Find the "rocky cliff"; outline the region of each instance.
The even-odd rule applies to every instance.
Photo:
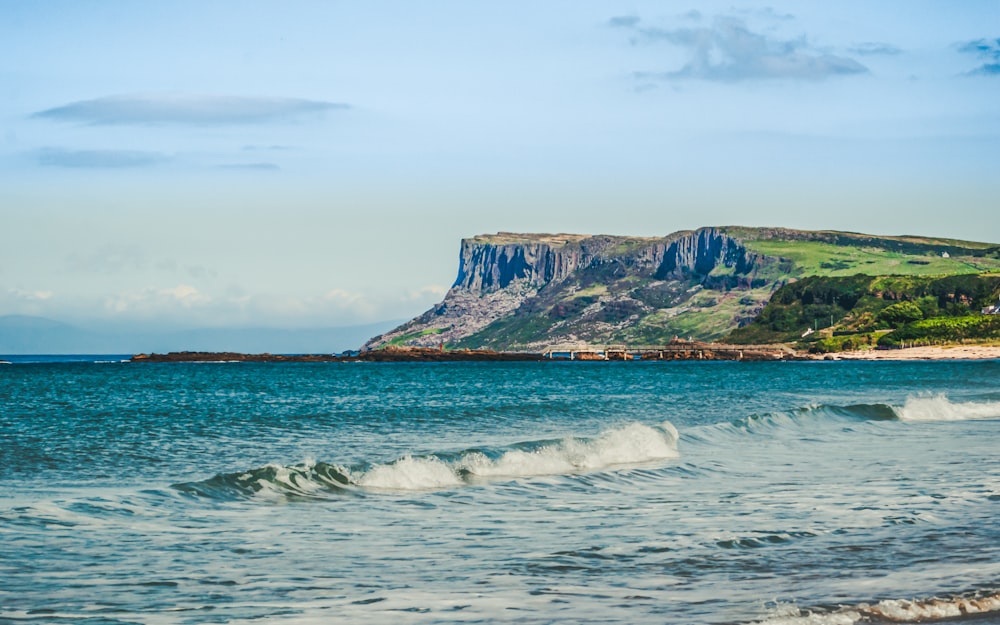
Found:
[[[518,237],[504,232],[494,237],[480,237],[462,240],[459,271],[454,287],[465,291],[483,294],[506,288],[513,282],[520,282],[539,289],[551,280],[561,280],[575,271],[584,263],[587,254],[578,243],[583,239],[576,237],[544,237],[539,235]]]
[[[647,265],[662,262],[663,250],[662,240],[605,236],[558,235],[516,235],[508,233],[500,233],[494,236],[481,236],[462,241],[459,272],[454,287],[468,292],[484,294],[509,287],[513,283],[519,283],[529,287],[539,289],[553,282],[561,282],[581,269],[614,256],[637,256],[628,253],[640,249],[650,253],[638,256],[633,261]]]
[[[390,345],[431,346],[442,344],[510,349],[535,348],[554,342],[635,339],[630,329],[641,329],[651,339],[676,335],[685,327],[657,327],[649,315],[666,311],[663,317],[701,309],[708,300],[692,286],[742,283],[749,289],[761,258],[719,229],[709,228],[656,238],[610,236],[497,234],[462,240],[457,280],[441,303],[417,318],[368,342],[366,349]],[[747,298],[732,322],[735,326],[749,311],[762,305],[767,293],[756,293]],[[695,332],[698,338],[707,338],[704,332]]]
[[[457,279],[441,303],[404,325],[368,341],[365,350],[389,346],[446,346],[506,350],[538,350],[558,343],[619,344],[662,344],[677,336],[702,340],[715,340],[754,320],[777,288],[804,275],[841,275],[898,273],[964,273],[992,263],[1000,267],[997,246],[917,237],[881,237],[851,233],[798,231],[774,228],[717,227],[679,232],[659,238],[611,236],[519,234],[482,235],[462,241]]]
[[[715,228],[705,228],[673,241],[665,253],[655,275],[659,279],[680,279],[687,275],[709,275],[720,265],[733,270],[734,274],[747,275],[753,271],[761,256],[750,251],[736,239]]]

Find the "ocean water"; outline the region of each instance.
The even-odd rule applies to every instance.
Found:
[[[96,357],[103,362],[24,362],[0,366],[0,623],[111,624],[235,623],[722,623],[827,624],[949,621],[1000,623],[1000,361],[976,362],[289,364],[132,364]]]

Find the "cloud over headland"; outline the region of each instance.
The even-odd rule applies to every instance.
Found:
[[[688,61],[678,69],[659,72],[636,72],[635,77],[646,80],[682,80],[686,79],[727,82],[779,79],[804,80],[821,80],[836,76],[868,73],[868,68],[852,58],[836,55],[816,49],[803,37],[792,40],[783,40],[752,30],[742,18],[729,16],[717,16],[708,26],[671,28],[647,27],[638,16],[620,16],[609,19],[608,26],[629,31],[632,44],[651,44],[664,43],[686,49],[690,55]]]
[[[292,121],[334,110],[345,110],[351,107],[346,103],[290,98],[189,94],[134,94],[110,96],[95,99],[78,101],[36,112],[33,117],[58,121],[77,122],[96,125],[137,125],[160,124],[221,125]]]
[[[959,51],[965,53],[973,55],[986,62],[968,72],[969,75],[1000,76],[1000,38],[990,39],[983,38],[966,42],[959,46]]]

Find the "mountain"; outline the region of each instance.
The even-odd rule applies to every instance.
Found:
[[[537,350],[563,343],[616,344],[662,344],[675,336],[714,341],[753,321],[781,286],[807,276],[971,274],[1000,268],[1000,245],[913,236],[879,236],[845,232],[736,227],[709,227],[656,238],[598,235],[497,233],[462,240],[458,277],[442,302],[418,317],[365,343],[365,350],[393,346],[446,346],[506,350]]]
[[[196,351],[228,351],[248,353],[333,353],[356,348],[374,333],[381,332],[398,324],[398,320],[355,326],[299,329],[263,328],[210,328],[179,330],[132,329],[124,330],[87,329],[40,317],[9,315],[0,317],[0,354],[131,354],[143,352]]]
[[[119,353],[115,350],[102,351],[93,349],[101,346],[100,338],[97,334],[60,322],[45,318],[21,315],[0,316],[0,354],[92,353]],[[52,351],[48,348],[61,345],[62,351]]]

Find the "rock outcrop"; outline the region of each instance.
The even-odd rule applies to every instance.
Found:
[[[748,250],[737,240],[715,228],[706,228],[676,240],[668,247],[656,273],[658,279],[680,279],[687,275],[708,275],[720,265],[732,269],[734,273],[746,275],[753,270],[761,256]]]
[[[649,248],[656,248],[660,239],[628,239],[624,237],[567,235],[519,235],[508,233],[500,233],[494,236],[483,236],[462,240],[458,278],[452,287],[473,293],[483,294],[506,288],[513,283],[519,282],[530,288],[539,289],[550,283],[562,281],[581,269],[609,255],[609,251],[624,241],[648,243]],[[660,254],[653,252],[637,259],[651,265],[662,258],[662,244]]]

